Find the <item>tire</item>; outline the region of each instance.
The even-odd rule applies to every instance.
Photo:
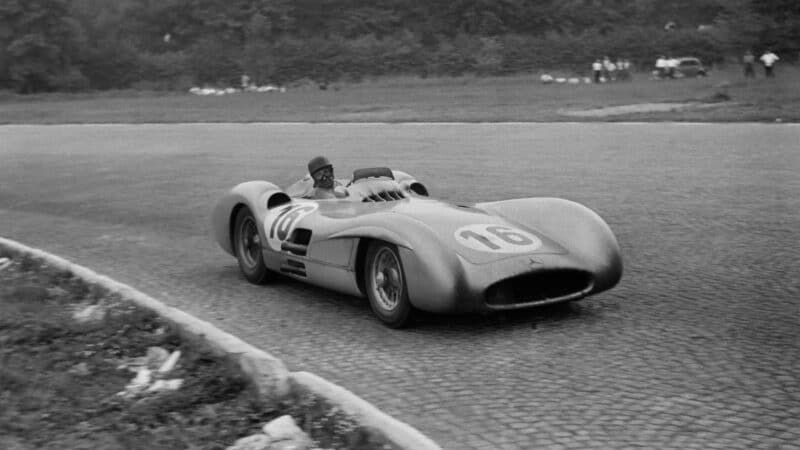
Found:
[[[234,248],[240,270],[246,279],[253,284],[264,284],[270,281],[274,278],[274,273],[267,269],[263,259],[263,250],[261,246],[261,241],[256,220],[250,210],[246,207],[240,209],[237,213],[233,232]]]
[[[387,326],[393,328],[402,328],[411,322],[413,309],[408,297],[408,289],[401,261],[396,246],[380,241],[376,241],[371,243],[367,251],[364,269],[364,276],[366,292],[371,307],[375,315]]]

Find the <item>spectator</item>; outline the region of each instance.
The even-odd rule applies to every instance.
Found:
[[[677,74],[677,71],[679,63],[677,59],[671,56],[666,59],[667,76],[672,79],[676,78]]]
[[[659,79],[663,79],[667,74],[667,59],[661,54],[657,59],[655,63],[656,72]]]
[[[617,71],[617,78],[620,80],[627,80],[628,78],[628,74],[624,61],[620,58],[618,58],[616,63],[615,63]]]
[[[615,64],[612,62],[608,56],[605,56],[603,62],[603,67],[605,74],[605,78],[610,81],[615,80],[616,76],[615,74],[616,68]]]
[[[780,58],[768,49],[760,58],[763,64],[765,71],[765,76],[769,78],[774,77],[773,67],[776,61],[778,61]]]
[[[627,81],[632,79],[631,63],[628,59],[624,59],[623,62],[624,69],[626,76]]]
[[[592,67],[594,83],[600,83],[600,81],[602,74],[603,66],[601,61],[598,57],[592,64]]]
[[[755,78],[755,73],[754,68],[755,58],[752,51],[748,50],[744,55],[742,60],[744,67],[744,74],[745,78]]]

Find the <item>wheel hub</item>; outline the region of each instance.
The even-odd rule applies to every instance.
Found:
[[[258,263],[259,253],[261,250],[261,241],[255,223],[252,219],[246,219],[241,225],[240,231],[241,235],[240,241],[242,245],[240,249],[245,263],[248,267],[255,267]]]
[[[377,273],[375,278],[377,286],[382,288],[391,289],[395,289],[401,287],[400,283],[400,279],[398,271],[394,268],[387,268],[382,271]]]
[[[384,287],[386,282],[386,278],[383,272],[378,272],[376,275],[376,285],[380,288]]]
[[[382,308],[389,310],[396,308],[400,301],[400,297],[403,290],[403,285],[402,278],[400,274],[399,262],[393,252],[388,249],[383,249],[376,255],[373,269],[374,293],[376,299]]]

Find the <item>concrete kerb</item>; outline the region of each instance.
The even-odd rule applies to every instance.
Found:
[[[90,284],[98,285],[144,308],[151,310],[176,327],[182,336],[207,348],[217,355],[235,360],[245,375],[251,379],[265,403],[274,404],[289,396],[292,392],[317,394],[331,405],[339,408],[363,426],[377,431],[386,439],[400,449],[416,450],[441,449],[437,444],[414,428],[384,413],[351,392],[314,374],[306,372],[289,372],[281,360],[243,341],[238,338],[176,308],[171,307],[131,287],[60,257],[0,236],[0,248],[37,259],[56,269],[68,272]]]
[[[312,373],[302,372],[291,372],[290,376],[293,392],[309,392],[324,398],[331,404],[336,406],[363,426],[377,431],[387,440],[402,449],[427,450],[442,449],[435,442],[414,428],[391,417],[349,391]]]

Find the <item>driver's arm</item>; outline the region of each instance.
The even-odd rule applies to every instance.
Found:
[[[338,198],[344,198],[348,196],[349,194],[348,190],[343,186],[337,184],[334,188],[334,195]]]

